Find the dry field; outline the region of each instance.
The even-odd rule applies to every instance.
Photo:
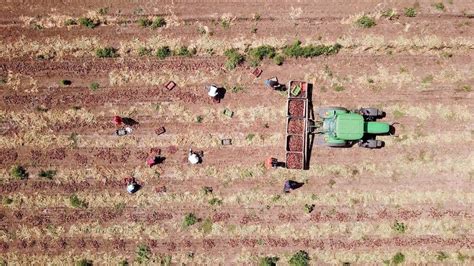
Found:
[[[0,265],[72,265],[89,260],[95,265],[116,265],[125,261],[131,263],[209,265],[258,265],[263,257],[279,257],[277,264],[285,265],[298,250],[307,251],[312,265],[333,264],[474,264],[474,155],[473,151],[474,23],[474,2],[461,0],[375,1],[308,1],[185,0],[181,1],[36,1],[0,1]],[[379,150],[313,147],[309,171],[263,169],[263,160],[269,156],[284,158],[286,94],[264,89],[263,79],[276,75],[281,80],[308,80],[314,84],[313,101],[314,106],[379,107],[387,112],[386,122],[396,122],[396,136],[383,136],[387,146]],[[339,50],[330,54],[297,59],[285,53],[285,47],[297,40],[304,45],[342,45]],[[253,68],[249,53],[261,45],[271,45],[284,60],[282,66],[265,57],[259,64],[264,73],[257,79],[250,73]],[[131,136],[115,137],[113,115],[130,116],[140,123]],[[224,85],[228,90],[221,104],[212,103],[203,88],[209,82]],[[154,147],[161,148],[166,161],[150,169],[145,164],[147,152]],[[128,195],[121,181],[131,174],[144,186],[137,194]],[[248,60],[229,70],[225,52],[233,47]],[[195,167],[187,163],[188,147],[204,151],[203,163]],[[289,194],[282,194],[283,182],[288,179],[305,182],[304,186]],[[112,47],[116,57],[99,59],[97,50]],[[171,79],[179,85],[171,91],[163,90],[163,84]],[[185,215],[193,213],[197,223],[185,227]],[[233,146],[220,146],[222,138],[232,138]],[[159,136],[153,132],[162,125],[168,132]],[[222,115],[225,107],[235,112],[232,118]],[[24,167],[26,173],[10,171],[15,165]],[[165,45],[173,52],[170,57],[163,56]],[[315,209],[308,214],[304,206],[313,204]],[[203,187],[213,187],[213,193],[205,193]],[[156,192],[164,185],[167,192]]]

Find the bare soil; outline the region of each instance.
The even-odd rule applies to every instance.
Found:
[[[260,257],[268,255],[283,257],[301,249],[308,251],[316,264],[337,264],[341,252],[347,253],[348,262],[355,265],[380,264],[379,255],[403,252],[407,264],[440,264],[435,255],[440,251],[449,252],[450,258],[442,263],[459,264],[458,253],[471,256],[463,263],[473,264],[474,237],[469,225],[474,223],[471,144],[474,77],[472,73],[474,28],[469,14],[474,8],[472,1],[445,2],[445,11],[437,11],[430,1],[417,1],[417,17],[405,17],[402,11],[413,2],[401,1],[259,1],[238,3],[230,1],[165,1],[159,4],[122,1],[85,0],[62,3],[43,1],[4,1],[0,7],[0,80],[0,197],[0,259],[12,265],[65,264],[55,257],[78,258],[87,253],[108,258],[93,262],[99,265],[117,265],[124,257],[130,262],[135,260],[137,245],[146,244],[154,257],[172,255],[174,264],[218,265],[223,264],[254,264]],[[274,76],[283,83],[289,80],[307,80],[313,84],[313,106],[379,107],[388,113],[382,121],[395,124],[396,136],[381,136],[387,143],[382,150],[370,150],[357,148],[331,149],[315,145],[311,153],[310,172],[278,169],[262,170],[259,165],[270,156],[285,161],[290,169],[302,169],[302,154],[292,153],[285,159],[285,140],[294,152],[302,149],[302,137],[285,138],[287,94],[263,89],[263,80]],[[207,48],[238,47],[242,53],[249,43],[279,46],[297,41],[330,44],[339,42],[344,46],[338,54],[311,58],[287,58],[281,67],[266,58],[258,67],[264,71],[258,79],[250,71],[255,68],[246,62],[231,71],[225,68],[225,55]],[[77,19],[109,6],[105,21],[96,28],[63,25],[63,16]],[[174,56],[161,60],[152,54],[162,45],[179,46],[196,46],[198,55],[187,57]],[[114,115],[133,117],[140,123],[129,137],[114,138],[115,125],[111,122]],[[209,83],[230,87],[238,85],[245,89],[238,93],[227,91],[221,103],[215,105],[202,88]],[[156,30],[140,27],[137,22],[141,18],[163,16],[169,25]],[[167,160],[151,169],[145,163],[151,148],[158,147]],[[143,187],[136,195],[128,195],[122,181],[132,174]],[[119,47],[119,58],[102,58],[95,57],[95,49],[106,46]],[[187,154],[189,147],[206,152],[202,165],[188,165]],[[361,29],[354,23],[358,14],[374,15],[377,26]],[[282,181],[290,178],[307,183],[289,194],[281,194]],[[304,102],[295,98],[289,102],[289,116],[304,116]],[[13,165],[23,165],[29,173],[28,180],[19,180],[8,173]],[[72,194],[90,201],[87,209],[76,209],[68,203]],[[193,212],[201,221],[187,229],[182,229],[183,216]],[[299,134],[304,130],[302,120],[290,119],[287,133]],[[217,116],[225,107],[236,111],[232,120]],[[138,56],[135,49],[144,46],[154,49],[151,56]],[[407,225],[407,231],[401,235],[391,228],[396,221]],[[129,225],[136,231],[126,238],[106,233],[129,230]],[[213,224],[212,234],[205,234],[201,227],[208,217]],[[400,16],[390,19],[378,15],[388,9],[396,10]],[[50,180],[39,176],[40,170],[54,170],[58,173]],[[292,235],[292,230],[319,228],[302,237]],[[44,19],[59,19],[58,26],[35,25]],[[159,226],[165,235],[141,233],[153,226]],[[114,85],[111,78],[123,71],[122,85]],[[249,133],[261,137],[249,146],[245,138]],[[316,204],[312,214],[304,213],[303,204]],[[163,87],[170,78],[178,85],[170,91]],[[205,263],[186,256],[190,253],[210,259]],[[232,138],[233,145],[221,146],[218,141],[223,138]],[[85,225],[94,229],[91,233],[74,233]],[[213,195],[202,195],[204,186],[213,186]],[[214,197],[222,199],[222,204],[211,206],[208,201]],[[164,112],[156,110],[168,104],[175,104],[175,108]],[[288,231],[272,233],[271,229],[288,225]],[[72,85],[65,87],[58,85],[62,79],[72,80]],[[93,92],[89,87],[92,82],[100,82],[100,88]],[[77,144],[60,142],[75,135]],[[229,15],[230,27],[224,27],[221,20]],[[165,126],[166,132],[158,136],[154,131]],[[202,123],[194,123],[197,115],[205,116]],[[420,235],[415,228],[429,231],[429,235]],[[48,263],[36,261],[41,256],[48,256]],[[65,119],[64,113],[74,113],[76,118]],[[67,45],[82,38],[73,48]],[[58,37],[62,42],[47,43]],[[38,58],[47,54],[51,59]]]

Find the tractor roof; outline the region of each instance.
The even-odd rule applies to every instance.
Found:
[[[336,138],[344,140],[357,140],[363,138],[364,132],[364,120],[362,116],[358,114],[350,113],[344,114],[339,114],[336,119]]]

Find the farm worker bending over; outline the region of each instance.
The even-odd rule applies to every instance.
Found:
[[[188,157],[188,161],[192,164],[198,164],[200,161],[200,159],[198,155],[191,150],[193,149],[190,149],[189,152]]]
[[[215,85],[212,85],[208,86],[208,95],[213,98],[216,98],[217,97],[219,93],[218,94],[218,89]]]
[[[114,119],[113,120],[115,125],[117,126],[121,126],[122,122],[122,118],[119,116],[114,116]]]
[[[268,157],[270,158],[267,158],[265,162],[265,166],[267,169],[276,168],[277,168],[278,164],[278,162],[276,158]]]
[[[140,185],[136,182],[135,178],[131,177],[127,177],[129,178],[125,178],[125,181],[127,185],[127,189],[126,187],[128,193],[132,194],[136,192],[140,189]]]
[[[276,90],[284,90],[284,85],[279,83],[277,77],[272,77],[272,78],[265,80],[265,85],[270,88]]]

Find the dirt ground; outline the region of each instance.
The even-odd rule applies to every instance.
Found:
[[[261,257],[276,256],[283,265],[300,249],[309,253],[311,265],[352,263],[356,265],[394,263],[401,255],[407,264],[442,263],[474,264],[474,159],[473,146],[474,26],[474,1],[443,1],[443,9],[433,1],[177,1],[87,1],[41,1],[5,2],[0,5],[0,197],[0,260],[12,265],[43,264],[73,264],[85,258],[98,265],[113,265],[126,260],[130,263],[137,261],[138,247],[143,244],[149,248],[148,262],[198,265],[257,265]],[[312,147],[309,170],[278,169],[266,170],[263,161],[270,156],[284,160],[286,136],[286,94],[265,88],[263,80],[275,76],[281,81],[306,80],[313,84],[313,106],[378,107],[386,112],[385,122],[392,123],[396,129],[394,136],[380,136],[386,146],[380,149]],[[338,53],[308,58],[286,58],[280,67],[268,58],[261,62],[262,75],[257,79],[248,60],[232,70],[226,68],[224,50],[236,47],[243,55],[250,46],[269,45],[281,49],[297,40],[305,44],[343,45]],[[116,114],[139,121],[131,135],[117,138],[112,120]],[[154,56],[157,48],[167,45],[174,50],[182,46],[197,49],[191,57],[173,56],[163,59]],[[221,103],[214,103],[207,95],[204,86],[213,83],[224,86],[227,91]],[[138,19],[164,17],[168,25],[157,29],[140,27]],[[160,148],[164,161],[150,169],[145,163],[151,148]],[[88,17],[101,23],[92,29],[79,25],[65,25],[66,20]],[[122,180],[133,175],[142,186],[136,194],[128,195]],[[189,148],[204,152],[202,165],[190,165],[186,159]],[[119,55],[115,58],[97,58],[95,49],[113,46]],[[288,194],[282,194],[284,181],[289,179],[305,183],[302,187]],[[22,181],[12,176],[9,169],[19,164],[27,170],[28,178]],[[369,28],[358,27],[356,20],[365,14],[374,18],[377,25]],[[183,227],[185,214],[194,213],[198,223]],[[73,194],[86,203],[83,208],[71,206],[70,199]],[[51,179],[39,176],[43,170],[57,171]],[[171,79],[178,85],[171,92],[163,87]],[[414,7],[417,13],[414,18],[404,14],[407,7]],[[222,115],[225,107],[235,112],[232,118]],[[152,49],[151,55],[139,55],[140,48]],[[232,138],[232,145],[222,146],[220,140]],[[311,213],[305,212],[305,204],[316,205]],[[165,126],[166,132],[159,136],[154,131]],[[62,86],[60,80],[70,80],[72,85]],[[97,90],[89,89],[94,82],[100,84]],[[212,187],[212,193],[205,193],[203,187]],[[293,149],[299,150],[300,142],[295,141]]]

